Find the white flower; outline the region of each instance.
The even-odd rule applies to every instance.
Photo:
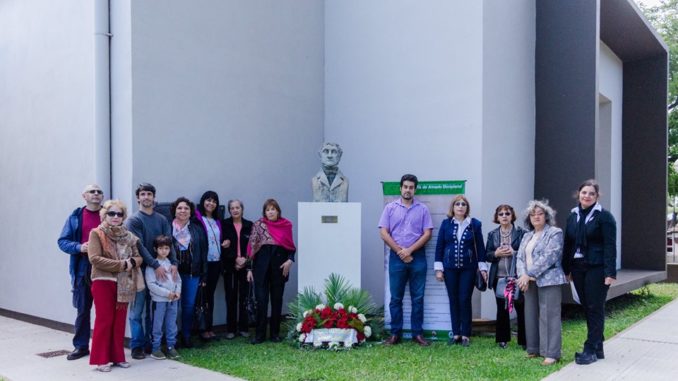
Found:
[[[301,332],[302,327],[302,323],[300,321],[296,326],[296,330],[300,332]]]
[[[358,319],[363,323],[365,323],[367,320],[364,314],[358,314]]]
[[[366,338],[368,338],[372,335],[372,331],[370,326],[365,326],[364,329],[364,334]]]
[[[312,313],[312,310],[306,310],[305,312],[304,310],[303,317],[305,318],[310,314]]]
[[[353,306],[349,306],[348,310],[350,314],[351,313],[356,313],[358,312],[357,308],[356,308]]]
[[[302,334],[304,333],[300,334],[298,340],[303,343],[305,340],[306,334]]]
[[[324,304],[320,304],[316,306],[315,309],[319,311],[323,310],[325,307],[325,305]]]
[[[344,305],[341,303],[338,302],[334,304],[334,309],[337,310],[344,309]]]

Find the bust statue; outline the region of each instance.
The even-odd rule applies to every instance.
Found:
[[[341,158],[343,152],[340,146],[335,143],[325,142],[322,146],[318,153],[321,163],[321,169],[312,179],[313,202],[348,202],[348,189],[349,181],[338,168],[338,164]]]

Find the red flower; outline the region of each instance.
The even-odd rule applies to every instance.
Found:
[[[322,320],[329,319],[332,314],[332,310],[330,307],[326,307],[320,312],[320,316]]]
[[[360,332],[357,333],[357,338],[359,342],[361,342],[365,340],[365,336],[364,333]]]

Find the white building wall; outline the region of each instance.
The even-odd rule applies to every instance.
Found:
[[[482,23],[482,2],[429,1],[424,3],[404,0],[367,2],[353,0],[326,2],[325,10],[325,140],[338,142],[344,151],[340,169],[350,178],[349,201],[362,203],[362,284],[379,304],[384,298],[383,244],[378,234],[377,224],[383,208],[381,181],[398,181],[404,173],[414,173],[422,180],[438,180],[453,179],[468,180],[467,193],[472,201],[481,199],[482,149]]]
[[[132,183],[124,196],[133,200],[134,185],[145,181],[153,183],[158,189],[157,200],[164,203],[185,195],[197,203],[204,190],[216,190],[223,204],[230,198],[241,198],[245,206],[245,217],[252,220],[259,219],[264,200],[273,196],[280,202],[283,216],[294,222],[296,238],[297,202],[311,200],[310,179],[318,167],[317,151],[322,141],[323,105],[324,3],[313,0],[280,2],[271,0],[239,1],[202,0],[198,1],[173,0],[160,2],[131,2],[131,154],[132,160],[131,173],[123,173]],[[215,324],[223,323],[223,287],[218,285]],[[291,278],[286,288],[286,301],[296,295],[296,267],[293,267]],[[114,125],[115,129],[129,127]]]
[[[72,324],[76,311],[71,307],[70,280],[68,273],[69,257],[58,249],[57,240],[64,222],[73,209],[83,205],[82,188],[95,179],[94,148],[94,64],[93,3],[80,1],[0,1],[0,173],[2,177],[0,189],[0,207],[7,218],[0,232],[2,247],[0,251],[0,308],[38,316]]]
[[[623,93],[623,62],[604,43],[600,42],[599,58],[598,63],[598,92],[609,100],[610,132],[605,149],[605,157],[600,157],[601,160],[608,160],[609,173],[608,173],[610,185],[608,189],[601,189],[602,196],[601,201],[604,207],[609,209],[616,219],[617,225],[617,267],[621,268],[621,244],[622,208],[622,178],[621,174],[622,152],[622,115]],[[598,152],[595,158],[599,158]],[[597,146],[597,150],[602,148]]]
[[[535,26],[535,1],[523,0],[508,2],[493,0],[485,0],[483,11],[483,92],[482,103],[483,107],[482,164],[482,198],[470,201],[474,206],[474,215],[482,221],[484,235],[499,226],[492,222],[496,205],[507,204],[513,206],[519,218],[516,224],[522,226],[523,211],[534,194],[535,89],[534,78]],[[496,304],[491,292],[482,294],[482,318],[495,319]],[[477,291],[474,306],[480,298]]]

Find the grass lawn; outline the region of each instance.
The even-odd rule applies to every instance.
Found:
[[[338,351],[299,349],[297,345],[267,343],[254,346],[242,337],[231,341],[222,340],[204,347],[181,351],[183,362],[249,380],[293,380],[297,381],[332,380],[482,380],[511,379],[538,380],[573,361],[575,351],[579,351],[585,339],[586,327],[582,312],[579,307],[564,308],[563,333],[563,357],[559,363],[551,367],[540,366],[541,359],[526,359],[524,351],[513,340],[508,349],[502,350],[495,345],[494,337],[473,336],[470,348],[458,346],[447,346],[445,342],[437,342],[424,349],[410,342],[387,348],[379,343],[370,343],[354,350]],[[615,299],[607,304],[605,337],[610,338],[672,300],[678,297],[678,284],[654,284],[645,288]]]

